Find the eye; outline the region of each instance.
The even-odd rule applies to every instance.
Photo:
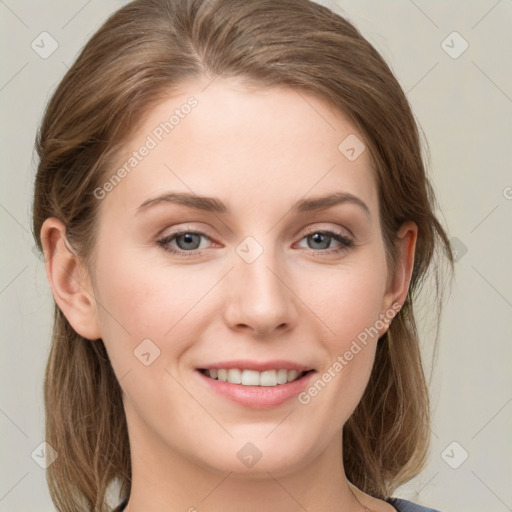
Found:
[[[199,231],[189,230],[183,229],[170,234],[157,241],[158,245],[168,252],[183,255],[192,255],[199,254],[205,247],[201,245],[201,238],[212,242],[212,239],[206,234]],[[308,233],[301,240],[307,240],[309,248],[315,253],[325,253],[329,254],[334,253],[338,254],[347,250],[354,245],[354,242],[344,234],[326,230],[316,230]],[[333,241],[338,242],[338,246],[333,248],[331,245]]]
[[[302,240],[306,239],[308,243],[308,247],[312,249],[316,252],[331,253],[340,253],[345,251],[352,247],[354,243],[350,238],[341,233],[331,231],[317,230],[316,231],[312,231],[305,236]],[[335,248],[329,247],[332,241],[336,241],[340,244]],[[326,251],[323,249],[330,249]]]
[[[210,237],[203,233],[198,231],[182,230],[171,234],[157,241],[157,244],[167,251],[173,253],[179,253],[196,254],[205,247],[200,247],[201,243],[201,237],[211,241]],[[172,242],[176,242],[177,248],[171,246]]]

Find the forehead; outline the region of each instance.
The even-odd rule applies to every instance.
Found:
[[[341,191],[362,197],[369,206],[377,200],[369,152],[365,150],[361,136],[344,114],[316,96],[291,88],[277,87],[248,89],[239,80],[218,78],[211,82],[189,82],[149,111],[131,139],[126,143],[107,177],[116,174],[122,174],[103,202],[102,209],[121,208],[132,211],[156,194],[172,191],[181,191],[207,196],[218,196],[234,210],[261,210],[262,201],[270,207],[276,202],[284,207],[300,198]]]

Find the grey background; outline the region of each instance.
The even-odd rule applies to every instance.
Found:
[[[457,251],[456,280],[444,309],[438,354],[431,378],[433,413],[430,463],[421,474],[395,494],[446,512],[502,512],[512,510],[512,380],[510,368],[512,357],[512,230],[512,158],[510,152],[512,128],[512,0],[480,0],[476,1],[348,0],[321,2],[347,16],[387,59],[402,85],[428,141],[431,155],[430,170],[449,235]],[[2,59],[0,82],[1,133],[0,216],[2,239],[0,275],[1,336],[0,457],[0,512],[54,511],[46,486],[44,470],[35,461],[44,437],[42,384],[51,330],[52,300],[42,261],[34,255],[30,224],[32,188],[36,160],[32,150],[36,130],[49,96],[89,36],[99,27],[109,14],[127,2],[110,0],[70,1],[26,1],[0,0]],[[56,51],[45,59],[33,50],[30,43],[40,41],[44,30],[58,42]],[[427,368],[430,362],[432,329],[426,321],[422,328]],[[52,46],[46,38],[46,51]]]

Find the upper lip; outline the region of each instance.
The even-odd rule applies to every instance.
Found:
[[[284,369],[291,370],[295,370],[302,372],[313,370],[313,367],[287,360],[258,361],[244,360],[232,360],[230,361],[222,361],[202,366],[198,369],[247,369],[262,372],[262,371]]]

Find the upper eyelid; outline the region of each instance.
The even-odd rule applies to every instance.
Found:
[[[349,234],[347,235],[341,231],[338,230],[333,228],[310,228],[312,229],[307,229],[304,233],[303,237],[313,233],[320,232],[331,233],[343,236],[349,238],[354,238],[353,234],[346,228],[343,229],[347,231],[348,231]]]
[[[179,236],[180,234],[191,233],[202,235],[210,239],[214,239],[215,237],[210,235],[206,232],[200,229],[192,228],[176,228],[176,230],[168,234],[159,236],[160,239],[167,238],[175,236]],[[306,236],[309,234],[319,232],[331,232],[339,234],[337,228],[319,227],[312,227],[310,228],[306,228],[305,234],[302,236]],[[350,237],[354,237],[353,233],[349,229],[345,227],[342,229],[348,232]],[[298,230],[294,236],[298,236],[302,232],[304,228],[301,228],[301,230]]]

